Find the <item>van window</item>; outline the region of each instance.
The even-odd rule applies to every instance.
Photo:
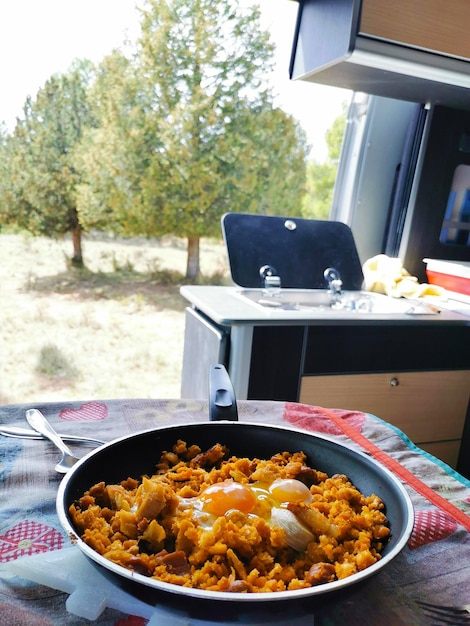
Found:
[[[470,246],[470,165],[459,164],[455,169],[446,207],[445,214],[440,234],[440,243],[448,245],[459,245]]]

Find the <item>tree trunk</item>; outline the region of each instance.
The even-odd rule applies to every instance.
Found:
[[[200,237],[188,237],[187,252],[187,258],[186,279],[195,280],[199,276],[200,270]]]
[[[71,232],[72,234],[73,252],[73,256],[71,262],[73,266],[82,267],[84,266],[83,260],[82,249],[82,231],[81,227],[78,222],[73,228]]]

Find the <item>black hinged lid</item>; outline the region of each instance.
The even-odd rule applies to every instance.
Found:
[[[227,249],[231,276],[235,284],[247,288],[256,288],[261,287],[260,268],[266,265],[272,266],[280,277],[282,288],[310,289],[327,287],[323,274],[326,268],[333,267],[339,271],[345,290],[360,290],[363,283],[362,267],[350,227],[341,222],[236,213],[227,213],[222,218],[222,230]]]

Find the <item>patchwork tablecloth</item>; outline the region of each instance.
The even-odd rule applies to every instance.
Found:
[[[353,587],[345,594],[315,605],[312,610],[315,625],[422,626],[432,623],[415,600],[425,600],[447,605],[470,603],[470,482],[416,447],[399,431],[374,416],[363,413],[278,402],[238,401],[239,421],[288,426],[326,435],[357,450],[373,456],[399,476],[410,494],[415,510],[415,525],[409,544],[392,563],[357,589]],[[55,509],[55,498],[61,476],[53,469],[60,455],[52,444],[44,440],[24,440],[0,436],[0,623],[37,625],[66,624],[73,625],[90,623],[66,609],[67,594],[17,575],[11,570],[11,563],[21,558],[62,550],[71,549],[70,540],[60,526]],[[107,441],[123,435],[151,428],[208,419],[208,407],[205,401],[132,399],[39,404],[39,408],[59,432],[94,437]],[[105,608],[94,623],[118,626],[142,626],[148,622],[148,613],[133,610]],[[25,405],[0,406],[0,423],[25,427]],[[313,616],[292,616],[291,624],[313,624]],[[281,607],[273,607],[271,624],[280,623]],[[78,454],[83,454],[91,448],[83,444],[70,444]],[[181,624],[206,623],[190,617],[182,618]],[[169,623],[167,618],[153,618],[152,624]],[[256,623],[245,614],[242,624]]]

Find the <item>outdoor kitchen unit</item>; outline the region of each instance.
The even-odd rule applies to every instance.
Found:
[[[296,257],[295,247],[287,243],[293,231],[285,227],[285,218],[254,215],[230,214],[224,217],[223,226],[235,285],[230,287],[204,286],[183,286],[180,292],[191,304],[187,307],[181,396],[188,398],[204,398],[207,394],[207,367],[215,363],[223,363],[229,372],[237,397],[243,399],[284,400],[370,412],[397,426],[423,448],[456,466],[469,403],[470,389],[470,354],[461,347],[470,343],[470,303],[456,303],[454,310],[426,305],[416,308],[407,300],[362,292],[362,271],[349,229],[343,224],[291,218],[300,236],[296,241],[309,247]],[[345,306],[331,306],[331,292],[323,272],[330,267],[339,268]],[[277,295],[267,294],[259,271],[265,264],[277,269],[283,286]],[[342,238],[344,246],[325,244],[326,224],[329,236]],[[375,306],[349,306],[370,297]],[[257,237],[265,248],[260,251],[252,250]],[[315,268],[315,254],[321,265]],[[334,256],[323,256],[329,249]],[[320,232],[322,237],[319,242],[315,236]]]

